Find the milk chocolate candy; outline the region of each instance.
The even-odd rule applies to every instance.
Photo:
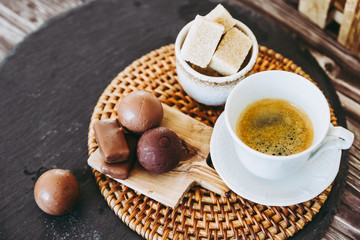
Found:
[[[66,170],[60,169],[52,169],[42,174],[38,179],[35,184],[34,191],[34,196],[36,203],[39,207],[42,210],[48,214],[53,215],[61,215],[67,213],[73,209],[79,197],[80,191],[78,182],[73,174]]]
[[[101,172],[104,174],[108,175],[113,178],[120,179],[124,180],[124,179],[128,178],[130,171],[133,165],[133,163],[132,161],[128,161],[117,163],[108,163],[104,161],[101,166]]]
[[[123,162],[117,163],[108,163],[104,161],[102,163],[101,168],[101,172],[108,175],[113,178],[120,179],[124,180],[124,179],[128,178],[130,172],[136,160],[136,151],[138,139],[138,137],[133,135],[127,134],[125,134],[125,138],[129,147],[130,152],[128,160]]]
[[[97,121],[94,124],[95,137],[99,147],[100,152],[106,162],[110,163],[121,162],[128,160],[129,154],[130,152],[126,141],[124,135],[124,129],[121,127],[116,119],[110,119]]]
[[[121,100],[116,107],[119,121],[124,128],[131,132],[138,134],[142,134],[149,129],[160,126],[161,121],[163,117],[163,109],[161,104],[159,100],[152,94],[148,92],[144,91],[136,91],[130,93]]]

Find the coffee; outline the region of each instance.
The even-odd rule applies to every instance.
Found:
[[[236,133],[240,140],[253,149],[263,153],[271,155],[284,156],[295,154],[304,151],[312,145],[313,137],[314,133],[312,123],[308,115],[302,110],[290,102],[282,99],[272,99],[263,99],[255,102],[246,107],[240,115],[237,121],[236,128]]]

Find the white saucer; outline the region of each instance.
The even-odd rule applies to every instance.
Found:
[[[310,200],[317,196],[329,186],[335,178],[339,169],[341,157],[341,150],[330,150],[326,151],[318,158],[308,163],[294,175],[281,179],[272,180],[261,178],[249,172],[243,165],[237,155],[230,135],[225,125],[224,114],[221,114],[216,123],[213,132],[210,144],[210,152],[213,165],[220,176],[230,189],[240,196],[252,201],[263,205],[280,206],[287,206],[296,204]]]

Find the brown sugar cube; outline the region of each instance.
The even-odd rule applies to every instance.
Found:
[[[194,64],[191,64],[191,67],[196,71],[200,73],[205,75],[214,77],[218,77],[222,76],[221,74],[209,67],[203,68],[200,67]]]
[[[122,162],[128,160],[130,151],[129,150],[126,140],[124,136],[124,131],[116,119],[110,119],[106,120],[102,120],[94,122],[95,139],[98,144],[100,152],[105,161],[109,163]]]
[[[209,64],[211,58],[214,53],[222,35],[224,31],[224,27],[218,23],[212,22],[199,15],[197,15],[191,26],[181,49],[181,54],[184,59],[185,60],[198,66],[204,68]]]
[[[240,30],[234,27],[228,31],[224,36],[220,42],[210,62],[209,67],[216,71],[225,76],[230,75],[237,73],[249,52],[252,46],[252,40]]]
[[[125,136],[130,152],[128,160],[123,162],[117,163],[108,163],[104,161],[102,162],[101,167],[101,172],[108,175],[113,178],[120,179],[124,180],[124,179],[128,178],[129,175],[132,168],[133,167],[136,160],[136,153],[138,138],[137,136],[126,134]]]
[[[220,24],[224,26],[226,32],[232,28],[236,23],[235,19],[234,19],[228,11],[220,4],[218,4],[214,9],[205,16],[206,19]]]

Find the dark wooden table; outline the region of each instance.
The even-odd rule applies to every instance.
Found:
[[[360,239],[360,115],[360,61],[336,43],[333,36],[326,34],[301,16],[294,8],[296,1],[267,0],[263,1],[238,0],[233,2],[244,5],[270,18],[286,31],[291,32],[298,43],[308,49],[330,79],[335,89],[345,113],[348,129],[355,133],[355,142],[349,152],[349,164],[345,190],[338,210],[330,226],[324,235],[324,239]],[[0,60],[4,58],[15,45],[23,40],[28,34],[37,29],[50,18],[67,10],[82,4],[85,0],[22,0],[12,1],[0,0]],[[72,238],[102,238],[101,231],[97,229],[93,222],[84,218],[82,224],[75,224],[77,216],[72,216],[66,225],[59,227],[56,223],[60,218],[47,218],[37,219],[37,221],[45,221],[46,225],[53,234],[44,237],[61,239]],[[81,212],[88,211],[94,211],[98,214],[105,214],[109,219],[109,225],[103,230],[111,231],[118,221],[117,217],[110,211],[104,210],[108,207],[100,195],[90,196],[83,194],[82,198],[92,197],[89,206],[94,202],[98,205],[98,209],[87,209],[87,205],[79,207]],[[32,198],[33,182],[19,182],[14,179],[14,186],[6,186],[16,191],[18,184],[25,184],[27,191],[18,197]],[[57,153],[49,153],[45,156],[31,155],[34,160],[46,158],[50,161],[67,156],[63,149]],[[63,138],[71,137],[70,132],[75,133],[80,129],[86,129],[83,122],[72,122],[72,125],[67,128],[68,132],[63,133]],[[32,168],[31,165],[25,165],[19,170],[34,180],[41,170]],[[43,132],[41,142],[44,148],[52,143],[47,141],[55,136],[59,136],[59,132],[53,131]],[[85,167],[76,170],[77,176],[84,177],[80,182],[93,181],[86,179],[89,170]],[[94,181],[91,186],[86,186],[81,192],[96,191],[96,185]],[[0,239],[3,237],[12,236],[8,231],[0,226]],[[30,147],[40,147],[32,145],[25,132],[19,141],[27,141]],[[136,237],[135,233],[127,232],[118,238],[125,238]],[[1,171],[3,176],[16,176],[16,172],[4,174],[6,167],[2,165]],[[6,160],[2,157],[7,156],[4,151],[9,149],[0,149],[0,156],[3,164]],[[1,138],[0,146],[10,147],[6,143],[6,139]],[[25,225],[34,220],[29,218],[21,220]],[[58,162],[53,167],[67,168]],[[72,236],[71,231],[83,234],[79,236]],[[2,112],[1,123],[8,116]],[[5,212],[6,206],[1,205],[1,213]],[[64,236],[64,228],[71,229]],[[16,101],[16,96],[11,96],[10,101]],[[14,226],[14,231],[21,228],[23,226]],[[8,111],[16,112],[18,109],[9,109]],[[34,98],[41,98],[35,92]],[[111,80],[111,75],[103,77]],[[137,0],[133,4],[140,4]],[[7,209],[7,214],[12,211]],[[60,115],[58,121],[62,121]],[[86,144],[86,138],[82,144]],[[90,104],[89,108],[95,106]],[[2,195],[2,199],[7,197]]]

